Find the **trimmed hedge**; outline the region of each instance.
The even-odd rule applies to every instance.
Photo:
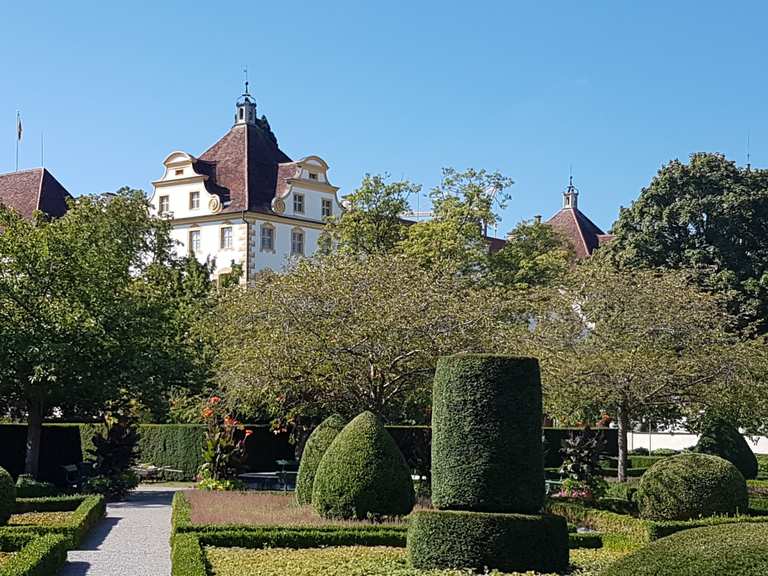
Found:
[[[71,496],[40,498],[17,499],[15,513],[36,512],[71,511],[73,512],[64,523],[53,525],[8,526],[0,529],[0,535],[23,533],[42,535],[49,534],[56,534],[64,536],[67,548],[76,548],[90,529],[94,527],[105,514],[106,509],[104,497],[95,495],[87,496]]]
[[[569,542],[569,549],[585,549],[583,548],[591,549],[602,548],[603,546],[602,534],[595,532],[576,532],[568,534]]]
[[[172,569],[171,576],[207,576],[207,572],[204,552],[201,545],[199,535],[192,533],[186,534],[177,534],[172,537],[171,550]]]
[[[414,488],[409,468],[401,452],[378,418],[372,412],[363,412],[351,421],[335,438],[323,456],[317,470],[313,486],[312,505],[321,516],[332,518],[366,518],[370,516],[403,516],[409,514],[415,503]]]
[[[486,567],[506,572],[531,570],[544,573],[565,571],[569,562],[569,539],[566,522],[563,518],[551,516],[437,510],[416,512],[412,515],[408,535],[408,547],[411,564],[416,568],[425,569],[448,568],[471,568],[482,572]]]
[[[16,488],[12,476],[4,469],[0,467],[0,526],[5,525],[8,521],[14,510],[16,497]]]
[[[38,536],[30,534],[0,534],[0,551],[16,553],[12,558],[0,566],[0,576],[55,576],[66,562],[67,556],[67,541],[65,536],[53,534]]]
[[[334,414],[326,419],[314,429],[307,440],[301,459],[298,471],[295,494],[299,505],[311,504],[314,481],[317,469],[323,456],[335,438],[344,427],[346,423],[340,415]]]
[[[758,474],[758,461],[745,439],[733,425],[721,418],[710,418],[705,422],[701,436],[695,448],[696,452],[718,456],[731,462],[741,473],[747,479],[755,479]]]
[[[639,512],[643,518],[655,520],[684,520],[719,515],[733,515],[739,512],[745,513],[748,509],[748,496],[746,482],[736,467],[728,461],[718,457],[702,454],[690,453],[669,457],[655,464],[643,475],[636,496]]]
[[[538,360],[505,356],[460,354],[439,358],[434,379],[432,417],[433,438],[432,445],[432,503],[438,509],[531,513],[540,511],[544,498],[544,475],[541,427],[542,399]]]
[[[768,531],[765,526],[745,524],[707,527],[690,530],[664,538],[621,559],[610,566],[603,572],[603,576],[708,576],[736,575],[741,576],[763,576],[768,573]]]

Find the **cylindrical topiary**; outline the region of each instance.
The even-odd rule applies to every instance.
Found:
[[[16,499],[16,488],[12,477],[5,469],[0,467],[0,526],[5,525],[8,521],[10,517],[14,512]]]
[[[418,569],[452,568],[472,568],[478,571],[491,567],[504,572],[522,572],[533,571],[546,573],[566,571],[569,561],[569,546],[567,524],[563,517],[549,516],[456,511],[418,511],[411,516],[408,534],[408,547],[411,564]]]
[[[409,514],[415,503],[414,489],[410,471],[401,452],[378,418],[372,412],[364,412],[352,420],[335,438],[323,456],[315,476],[312,499],[313,506],[320,515],[330,518],[361,518],[388,516],[401,516]]]
[[[544,476],[541,428],[542,400],[539,367],[537,359],[502,356],[461,354],[442,358],[438,362],[434,380],[432,423],[432,501],[435,508],[499,512],[536,513],[542,508],[544,494]]]
[[[744,438],[734,426],[724,419],[716,417],[710,417],[705,421],[700,438],[696,446],[696,452],[718,456],[727,460],[736,466],[746,479],[753,479],[757,477],[758,471],[758,463],[755,455]]]
[[[346,422],[340,415],[335,414],[327,418],[314,429],[307,440],[302,454],[298,472],[295,491],[297,502],[301,505],[311,504],[314,481],[317,469],[324,454],[335,438],[344,427]]]
[[[745,479],[736,467],[728,461],[716,456],[694,453],[688,453],[662,459],[649,468],[642,478],[635,498],[641,517],[654,520],[681,520],[718,515],[732,515],[738,512],[746,513],[748,508],[748,493]]]
[[[733,523],[685,530],[660,539],[616,561],[599,574],[603,576],[720,576],[726,575],[741,576],[763,576],[768,574],[768,530],[763,523]]]

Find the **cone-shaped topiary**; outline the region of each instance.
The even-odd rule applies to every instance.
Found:
[[[12,477],[5,469],[0,467],[0,526],[5,525],[14,511],[16,498],[16,488]]]
[[[738,512],[746,513],[748,509],[748,493],[745,479],[736,467],[726,460],[716,456],[694,453],[687,453],[662,459],[649,468],[642,477],[636,496],[641,517],[653,520],[683,520],[718,515],[732,515]]]
[[[541,435],[542,396],[538,360],[531,358],[475,354],[459,354],[440,358],[434,377],[432,423],[432,503],[438,509],[466,510],[534,514],[541,510],[544,497],[543,449]]]
[[[409,468],[401,452],[378,418],[372,412],[364,412],[352,420],[336,437],[323,456],[315,476],[312,500],[313,507],[321,516],[333,518],[361,518],[387,516],[401,516],[410,513],[415,503],[414,489]]]
[[[337,435],[344,427],[346,422],[340,415],[334,414],[326,419],[313,430],[306,443],[302,455],[297,477],[296,488],[296,498],[299,505],[311,504],[314,480],[318,467],[323,456]]]
[[[753,479],[757,477],[758,471],[758,463],[755,455],[744,438],[734,426],[724,419],[716,417],[712,417],[707,419],[703,427],[701,437],[696,446],[696,452],[718,456],[727,460],[736,466],[746,479]]]

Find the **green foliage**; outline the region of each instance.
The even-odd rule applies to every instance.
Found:
[[[237,481],[237,477],[244,467],[246,461],[245,440],[252,433],[245,430],[245,435],[240,440],[236,439],[236,433],[244,428],[235,418],[227,414],[220,397],[212,396],[203,410],[202,415],[206,424],[206,429],[202,455],[203,461],[199,474],[202,480],[200,488],[211,490],[229,490],[242,488],[242,484]]]
[[[747,488],[744,478],[734,465],[719,457],[701,454],[684,454],[666,458],[653,465],[642,477],[637,494],[638,507],[642,517],[657,520],[683,520],[718,515],[733,515],[739,512],[746,513],[748,506]]]
[[[604,572],[603,576],[653,576],[657,575],[672,576],[720,576],[726,574],[745,576],[762,576],[768,572],[768,530],[761,524],[731,524],[726,526],[715,526],[688,530],[662,539],[619,560]]]
[[[205,556],[197,535],[191,533],[187,534],[177,534],[172,537],[171,550],[171,555],[172,567],[171,576],[207,576],[208,572],[206,566]]]
[[[36,481],[31,475],[22,474],[18,476],[16,483],[16,496],[19,498],[29,498],[53,496],[59,492],[55,485],[47,482]]]
[[[768,455],[764,454],[758,454],[756,456],[758,463],[758,478],[768,480]]]
[[[17,552],[10,560],[0,565],[0,576],[55,576],[66,562],[67,556],[67,540],[65,536],[55,534],[41,535],[28,534],[16,536],[0,534],[0,551],[12,551]]]
[[[455,355],[440,359],[435,375],[433,396],[432,485],[433,504],[436,508],[534,513],[541,509],[544,495],[544,477],[541,432],[541,392],[538,363],[535,359],[485,355]]]
[[[317,469],[323,456],[333,441],[346,424],[345,420],[337,414],[333,414],[318,425],[309,437],[304,447],[298,472],[295,492],[298,505],[311,504],[314,481]]]
[[[167,424],[155,425],[147,424],[139,426],[139,454],[140,462],[160,466],[167,466],[171,468],[181,470],[181,474],[175,473],[167,473],[166,479],[174,480],[187,479],[193,479],[202,464],[202,452],[204,429],[202,425],[178,424]]]
[[[568,567],[569,543],[566,520],[555,516],[542,516],[437,510],[415,512],[411,519],[408,535],[409,558],[414,567],[423,569],[446,568],[472,568],[479,571],[487,567],[505,571],[562,572]]]
[[[595,532],[583,532],[579,533],[573,532],[569,532],[568,536],[569,542],[569,549],[592,548],[601,548],[603,545],[602,534]]]
[[[695,448],[696,452],[718,456],[727,460],[736,466],[746,479],[756,479],[758,472],[758,462],[748,443],[736,428],[725,419],[715,417],[705,418],[701,432],[701,436]]]
[[[415,502],[414,490],[409,468],[402,454],[392,438],[375,415],[369,412],[364,412],[352,420],[336,437],[322,458],[315,477],[312,499],[313,507],[321,516],[333,518],[362,518],[388,516],[402,516],[411,512]]]
[[[102,494],[110,500],[117,500],[125,498],[130,490],[138,485],[138,477],[130,468],[136,464],[138,454],[137,450],[138,434],[135,423],[131,418],[115,414],[108,414],[105,418],[105,425],[102,431],[93,435],[91,441],[94,447],[89,453],[92,458],[94,477],[88,479],[87,486],[88,491]]]
[[[671,456],[680,453],[678,450],[667,448],[659,448],[653,450],[649,455],[656,457]]]
[[[580,433],[575,433],[565,440],[561,450],[564,456],[564,460],[560,470],[561,477],[571,481],[571,487],[582,494],[579,497],[589,500],[600,498],[605,491],[606,484],[601,474],[600,461],[601,455],[604,451],[604,443],[601,432],[587,429]],[[564,482],[564,492],[566,496],[575,496],[572,489],[567,489]]]
[[[0,526],[5,525],[13,512],[14,512],[16,499],[16,487],[10,474],[4,469],[0,467]]]

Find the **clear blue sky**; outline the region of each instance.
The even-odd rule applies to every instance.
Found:
[[[487,1],[165,2],[40,2],[15,0],[3,2],[0,38],[2,81],[0,96],[0,173],[14,169],[15,113],[21,109],[25,131],[20,164],[25,168],[40,164],[40,133],[44,130],[46,167],[74,194],[101,192],[127,185],[151,191],[151,181],[161,175],[164,156],[177,148],[199,155],[231,127],[234,101],[242,90],[242,66],[247,65],[260,113],[266,113],[283,149],[294,158],[316,153],[329,161],[331,181],[349,193],[365,172],[388,172],[433,187],[443,166],[497,169],[516,180],[499,235],[524,218],[555,213],[572,164],[582,209],[605,229],[614,221],[620,205],[628,205],[664,162],[697,151],[719,151],[744,163],[749,132],[754,165],[768,165],[768,37],[765,33],[768,7],[764,2],[666,1]]]

